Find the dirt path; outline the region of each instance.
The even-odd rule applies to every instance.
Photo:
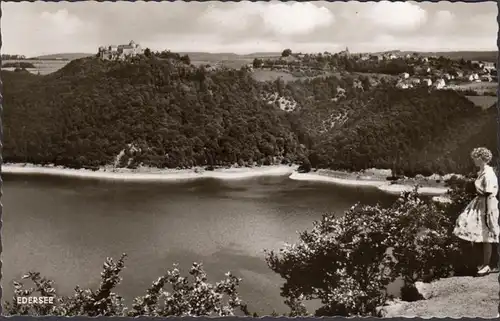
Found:
[[[419,291],[429,299],[412,302],[396,302],[383,308],[383,317],[450,317],[454,318],[467,317],[495,318],[497,314],[497,308],[499,301],[499,284],[497,280],[499,274],[492,274],[483,278],[465,277],[456,277],[439,280],[429,284],[424,284],[419,287]]]

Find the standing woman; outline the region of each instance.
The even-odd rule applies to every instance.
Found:
[[[478,176],[475,182],[475,186],[477,195],[459,216],[453,233],[460,238],[467,241],[483,244],[483,260],[482,264],[478,269],[478,275],[483,276],[491,273],[490,262],[492,251],[492,243],[499,243],[499,238],[500,228],[498,220],[499,214],[497,195],[498,191],[498,181],[494,169],[488,165],[492,158],[492,153],[486,148],[480,147],[474,149],[471,153],[471,157],[475,164],[479,169]]]

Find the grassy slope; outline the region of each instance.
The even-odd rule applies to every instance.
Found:
[[[37,56],[38,57],[32,57],[32,59],[47,60],[53,60],[57,59],[68,60],[73,60],[87,57],[95,55],[96,54],[90,53],[56,53],[58,54],[53,54]]]

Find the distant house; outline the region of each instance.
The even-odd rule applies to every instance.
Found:
[[[409,83],[416,84],[421,84],[421,80],[418,78],[412,78],[408,80],[411,82]]]
[[[435,87],[437,89],[443,89],[446,85],[445,80],[441,78],[439,79],[438,79],[434,82],[433,87]]]
[[[427,63],[429,60],[427,57],[422,57],[422,61]]]
[[[467,76],[466,77],[467,80],[473,82],[471,81],[476,81],[480,79],[479,75],[477,73],[473,73],[471,74],[470,74]]]
[[[402,72],[401,77],[404,79],[408,79],[410,77],[409,73],[405,73],[407,72],[403,73]]]
[[[462,78],[464,75],[465,74],[461,71],[456,71],[456,74],[458,78]]]
[[[492,62],[485,62],[484,65],[483,70],[487,72],[491,72],[492,70],[496,70],[495,64]]]
[[[432,80],[427,78],[428,79],[423,79],[423,81],[422,81],[424,85],[428,86],[428,87],[432,86]]]
[[[492,82],[492,77],[489,75],[484,75],[482,76],[481,76],[480,80],[486,82]]]
[[[452,76],[450,74],[446,73],[444,75],[443,73],[443,78],[447,80],[453,79],[452,78]]]
[[[485,67],[485,63],[484,63],[480,61],[471,61],[473,64],[477,64],[480,69],[484,68]]]
[[[405,89],[412,88],[413,86],[413,85],[403,81],[401,81],[396,84],[396,88]]]
[[[98,52],[99,57],[104,60],[123,60],[127,58],[136,56],[143,53],[143,50],[140,45],[135,43],[134,41],[130,41],[129,44],[123,45],[115,45],[103,46],[99,47]]]

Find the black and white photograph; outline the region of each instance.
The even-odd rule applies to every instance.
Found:
[[[497,2],[269,2],[94,2],[2,2],[1,33],[2,126],[2,315],[55,316],[215,316],[484,317],[500,317],[499,226],[498,180],[500,167],[497,104],[498,77]]]

